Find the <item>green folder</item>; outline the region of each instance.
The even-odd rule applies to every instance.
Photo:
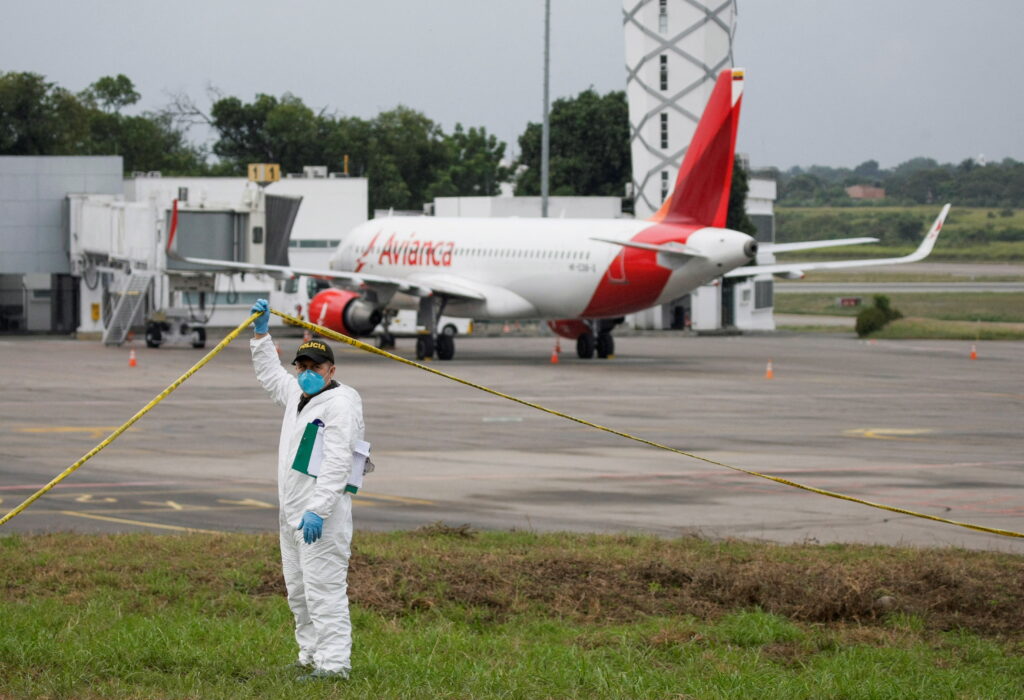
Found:
[[[310,459],[312,454],[318,431],[322,427],[315,423],[309,423],[304,430],[296,455],[291,468],[315,479],[317,476],[309,474],[308,470]]]

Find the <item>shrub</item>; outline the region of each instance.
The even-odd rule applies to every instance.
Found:
[[[863,337],[880,330],[889,322],[903,317],[902,313],[891,306],[890,299],[884,295],[875,295],[873,299],[873,306],[863,309],[857,316],[855,329],[859,337]]]
[[[856,319],[855,329],[858,336],[863,337],[880,330],[885,326],[888,320],[884,312],[874,307],[867,307],[859,312]]]

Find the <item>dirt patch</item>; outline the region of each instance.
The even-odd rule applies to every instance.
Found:
[[[654,538],[513,533],[476,533],[459,527],[433,526],[413,533],[359,533],[349,568],[349,593],[353,604],[397,617],[461,607],[481,620],[502,621],[523,612],[600,623],[630,622],[647,615],[714,619],[730,612],[756,607],[800,622],[864,626],[866,636],[888,635],[895,616],[917,621],[928,630],[964,629],[1024,642],[1024,556],[945,549],[902,549],[883,547],[797,545],[787,546],[739,542],[713,542],[692,538],[668,541]],[[276,535],[203,536],[86,536],[65,534],[0,538],[4,565],[0,580],[0,602],[47,596],[78,604],[97,594],[124,594],[150,607],[185,596],[218,602],[228,593],[263,597],[284,595]]]
[[[353,603],[395,615],[417,608],[415,601],[485,607],[497,618],[533,610],[556,616],[608,623],[625,622],[647,615],[714,617],[739,609],[756,607],[799,621],[815,623],[849,623],[877,625],[901,613],[920,617],[929,629],[965,628],[979,633],[1013,637],[1024,636],[1024,558],[941,550],[896,550],[898,556],[849,556],[845,549],[805,547],[752,547],[750,555],[739,558],[727,551],[716,552],[707,548],[667,547],[655,558],[607,557],[579,551],[565,551],[551,557],[547,551],[508,553],[447,550],[432,564],[396,552],[391,556],[373,555],[372,561],[357,548],[350,565],[350,595]]]

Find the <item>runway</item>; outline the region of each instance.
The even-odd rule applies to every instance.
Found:
[[[569,351],[553,366],[551,338],[460,338],[456,360],[432,366],[557,409],[718,461],[905,508],[1011,530],[1024,530],[1024,342],[981,343],[978,360],[968,360],[969,343],[950,341],[858,341],[847,336],[780,334],[735,337],[623,336],[612,361],[579,360]],[[692,459],[665,453],[525,408],[356,350],[338,348],[339,377],[361,392],[377,469],[355,500],[356,529],[411,528],[439,520],[482,528],[626,532],[799,541],[945,545],[1023,552],[1024,542],[916,519],[795,490]],[[0,533],[69,530],[88,532],[273,531],[276,527],[275,455],[280,416],[253,379],[246,340],[238,340],[125,435],[10,523]],[[7,511],[95,445],[200,357],[198,350],[138,349],[139,366],[127,367],[128,348],[106,348],[96,343],[36,337],[0,340],[0,448],[0,510]],[[300,341],[286,338],[280,342],[286,360]],[[772,359],[775,379],[763,379],[767,361]],[[403,341],[398,351],[411,354],[411,342]]]

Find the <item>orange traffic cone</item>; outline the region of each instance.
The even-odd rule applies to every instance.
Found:
[[[550,360],[551,364],[558,364],[559,360],[559,355],[557,349],[556,349],[552,352]]]
[[[772,362],[770,359],[767,364],[766,371],[764,377],[766,379],[773,379],[774,375]]]
[[[134,348],[131,348],[129,356],[129,367],[136,367],[137,365],[136,352]]]
[[[976,344],[972,344],[969,359],[973,360],[977,360],[978,356],[976,348]]]

